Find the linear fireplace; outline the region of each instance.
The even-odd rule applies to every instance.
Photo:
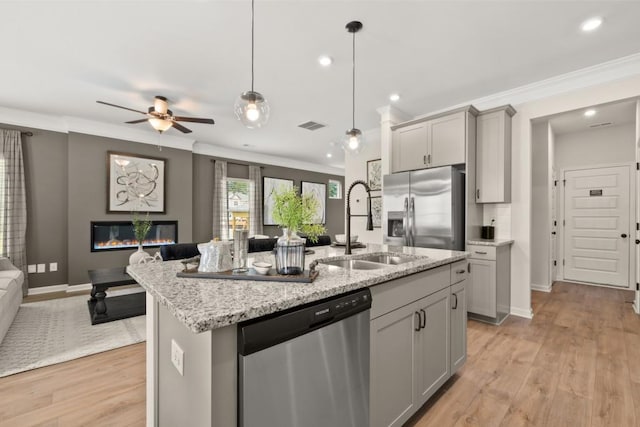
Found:
[[[139,244],[135,237],[133,229],[133,225],[131,221],[91,221],[91,252],[97,252],[137,248]],[[178,243],[178,238],[177,221],[153,221],[151,229],[143,243],[143,247],[156,247]]]

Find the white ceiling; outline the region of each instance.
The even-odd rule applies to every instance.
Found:
[[[396,107],[414,116],[635,53],[640,52],[640,2],[526,1],[286,1],[256,0],[256,89],[268,98],[273,112],[266,129],[246,130],[233,116],[233,103],[240,92],[250,89],[250,1],[112,1],[36,2],[24,0],[17,2],[0,1],[2,52],[0,88],[0,106],[62,116],[70,116],[116,124],[142,116],[94,103],[100,100],[145,110],[156,94],[169,97],[174,114],[215,118],[216,126],[188,124],[198,142],[341,167],[345,157],[336,149],[332,159],[325,158],[331,142],[338,142],[351,123],[351,37],[343,27],[349,20],[362,20],[365,29],[357,35],[357,97],[356,126],[363,130],[376,128],[380,120],[375,108],[388,104],[389,93],[398,92],[402,97]],[[602,28],[591,34],[581,34],[579,24],[595,14],[605,18]],[[329,125],[314,133],[295,127],[309,119]],[[322,53],[334,57],[334,66],[322,69],[316,61]],[[131,126],[152,130],[146,123]]]
[[[592,128],[593,125],[612,123],[607,126],[616,126],[635,123],[636,113],[636,100],[630,100],[621,102],[599,105],[568,112],[553,116],[549,121],[553,130],[556,135],[586,131],[601,128],[599,127]],[[588,110],[593,110],[597,113],[592,117],[587,117],[583,114]]]

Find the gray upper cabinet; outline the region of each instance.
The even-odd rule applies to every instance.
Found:
[[[476,115],[477,111],[471,106],[462,109],[432,117],[419,119],[393,126],[391,168],[393,173],[427,168],[466,163],[466,155],[469,123],[468,114]]]
[[[508,203],[511,199],[511,118],[516,112],[512,106],[506,106],[482,112],[477,116],[477,127],[476,178],[476,203]]]

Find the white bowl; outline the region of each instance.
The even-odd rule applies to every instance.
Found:
[[[341,244],[345,244],[346,242],[346,235],[344,234],[336,234],[335,237],[337,243]],[[358,239],[358,235],[353,235],[353,234],[349,237],[351,237],[351,243],[356,243]]]
[[[258,274],[265,275],[269,272],[272,266],[272,264],[265,262],[253,262],[253,267]]]

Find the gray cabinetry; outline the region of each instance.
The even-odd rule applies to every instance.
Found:
[[[511,117],[516,113],[512,106],[506,106],[482,112],[477,116],[477,143],[476,166],[476,203],[506,203],[511,201]]]
[[[431,155],[429,167],[434,167],[466,163],[465,162],[466,134],[465,119],[465,112],[461,111],[456,113],[437,118],[428,122],[429,126],[429,154]]]
[[[450,337],[450,367],[451,375],[455,374],[458,370],[466,362],[467,354],[467,295],[466,297],[468,279],[465,279],[460,282],[455,284],[450,287],[451,297],[450,328],[451,332]]]
[[[426,167],[427,161],[427,149],[428,130],[426,122],[423,122],[400,128],[393,132],[392,141],[392,148],[393,152],[392,163],[392,172],[396,172],[420,169]]]
[[[508,315],[510,311],[510,245],[494,247],[486,246],[467,245],[467,249],[471,254],[470,263],[471,275],[468,293],[468,307],[469,317],[497,324],[501,323]]]

